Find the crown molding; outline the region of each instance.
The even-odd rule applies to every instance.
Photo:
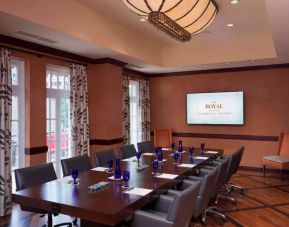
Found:
[[[93,63],[91,64],[110,64],[115,65],[121,67],[123,67],[129,63],[124,62],[111,58],[101,58],[99,59],[93,59]]]
[[[95,59],[65,51],[49,47],[31,42],[16,38],[0,34],[0,46],[4,46],[13,50],[20,51],[41,56],[46,56],[75,63],[86,64],[109,64],[117,66],[123,68],[124,72],[146,78],[164,77],[173,76],[187,76],[205,74],[219,73],[230,72],[255,71],[260,70],[277,69],[284,68],[289,68],[289,63],[268,65],[250,66],[230,68],[215,69],[203,70],[187,71],[183,71],[167,73],[154,73],[150,74],[131,69],[124,68],[128,63],[111,58],[105,58]]]
[[[214,69],[202,70],[188,71],[174,72],[168,73],[164,73],[148,74],[150,78],[160,77],[179,76],[187,76],[205,74],[219,73],[232,72],[252,71],[262,70],[275,69],[285,68],[289,68],[289,63],[284,63],[286,64],[276,64],[268,65],[250,66],[238,67],[228,68]]]

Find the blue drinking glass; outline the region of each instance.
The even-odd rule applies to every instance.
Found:
[[[73,179],[73,184],[77,184],[76,180],[78,176],[78,169],[72,169],[71,171],[71,175]]]
[[[172,153],[174,150],[175,146],[175,142],[172,142],[171,145]]]
[[[116,159],[116,163],[115,167],[114,176],[115,179],[120,179],[121,177],[121,175],[122,171],[121,173],[120,159]]]
[[[154,168],[154,173],[152,173],[156,175],[157,174],[158,166],[158,160],[153,160],[152,164],[153,170]]]
[[[179,161],[180,156],[179,152],[175,152],[173,157],[174,157],[175,162],[176,166],[178,163],[178,159]]]
[[[163,161],[162,147],[161,149],[161,146],[157,154],[157,160],[159,161]]]
[[[159,149],[159,147],[155,147],[154,149],[156,156],[157,156]]]
[[[190,156],[193,156],[194,151],[194,147],[190,147],[189,150]]]
[[[128,182],[130,178],[130,172],[128,171],[123,171],[123,179],[125,183],[126,184],[122,187],[127,188],[129,187]]]
[[[108,172],[108,173],[112,173],[113,161],[114,160],[110,159],[107,161],[107,165],[109,169]]]
[[[138,163],[139,164],[141,156],[141,152],[136,152],[136,156]]]
[[[200,145],[202,153],[204,152],[205,148],[205,143],[201,143],[201,145]]]

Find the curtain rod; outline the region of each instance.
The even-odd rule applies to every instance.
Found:
[[[54,55],[50,55],[39,51],[28,50],[24,48],[15,47],[15,46],[7,44],[1,43],[0,42],[0,47],[8,48],[8,49],[16,51],[20,51],[21,52],[30,54],[35,55],[40,57],[43,56],[54,59],[65,61],[69,63],[76,64],[80,64],[84,66],[87,66],[87,64],[82,62],[74,61],[70,60],[72,59],[58,57]]]

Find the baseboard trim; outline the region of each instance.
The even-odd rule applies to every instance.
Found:
[[[37,147],[25,148],[25,155],[34,155],[38,154],[47,153],[48,149],[48,147],[46,146],[39,146],[41,147]]]
[[[90,145],[111,145],[118,144],[123,142],[123,138],[121,137],[122,138],[106,139],[91,139],[90,141]]]

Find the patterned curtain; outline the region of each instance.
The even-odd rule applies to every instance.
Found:
[[[10,158],[11,156],[11,123],[12,101],[12,83],[10,67],[10,53],[7,49],[1,48],[0,51],[0,216],[4,216],[10,214],[12,209],[12,201],[11,203],[12,195],[11,170]]]
[[[72,146],[72,151],[75,156],[81,155],[86,153],[89,155],[89,129],[88,106],[88,97],[87,80],[86,67],[82,65],[72,64],[71,69],[70,67],[71,72],[70,87],[70,103],[71,109],[70,116],[71,124]]]
[[[122,125],[123,141],[123,145],[126,145],[130,143],[130,106],[129,87],[129,76],[125,74],[123,76],[122,95],[123,101],[122,120]]]
[[[150,85],[149,80],[141,79],[139,81],[139,93],[140,99],[139,104],[141,116],[142,138],[142,141],[150,141]]]

